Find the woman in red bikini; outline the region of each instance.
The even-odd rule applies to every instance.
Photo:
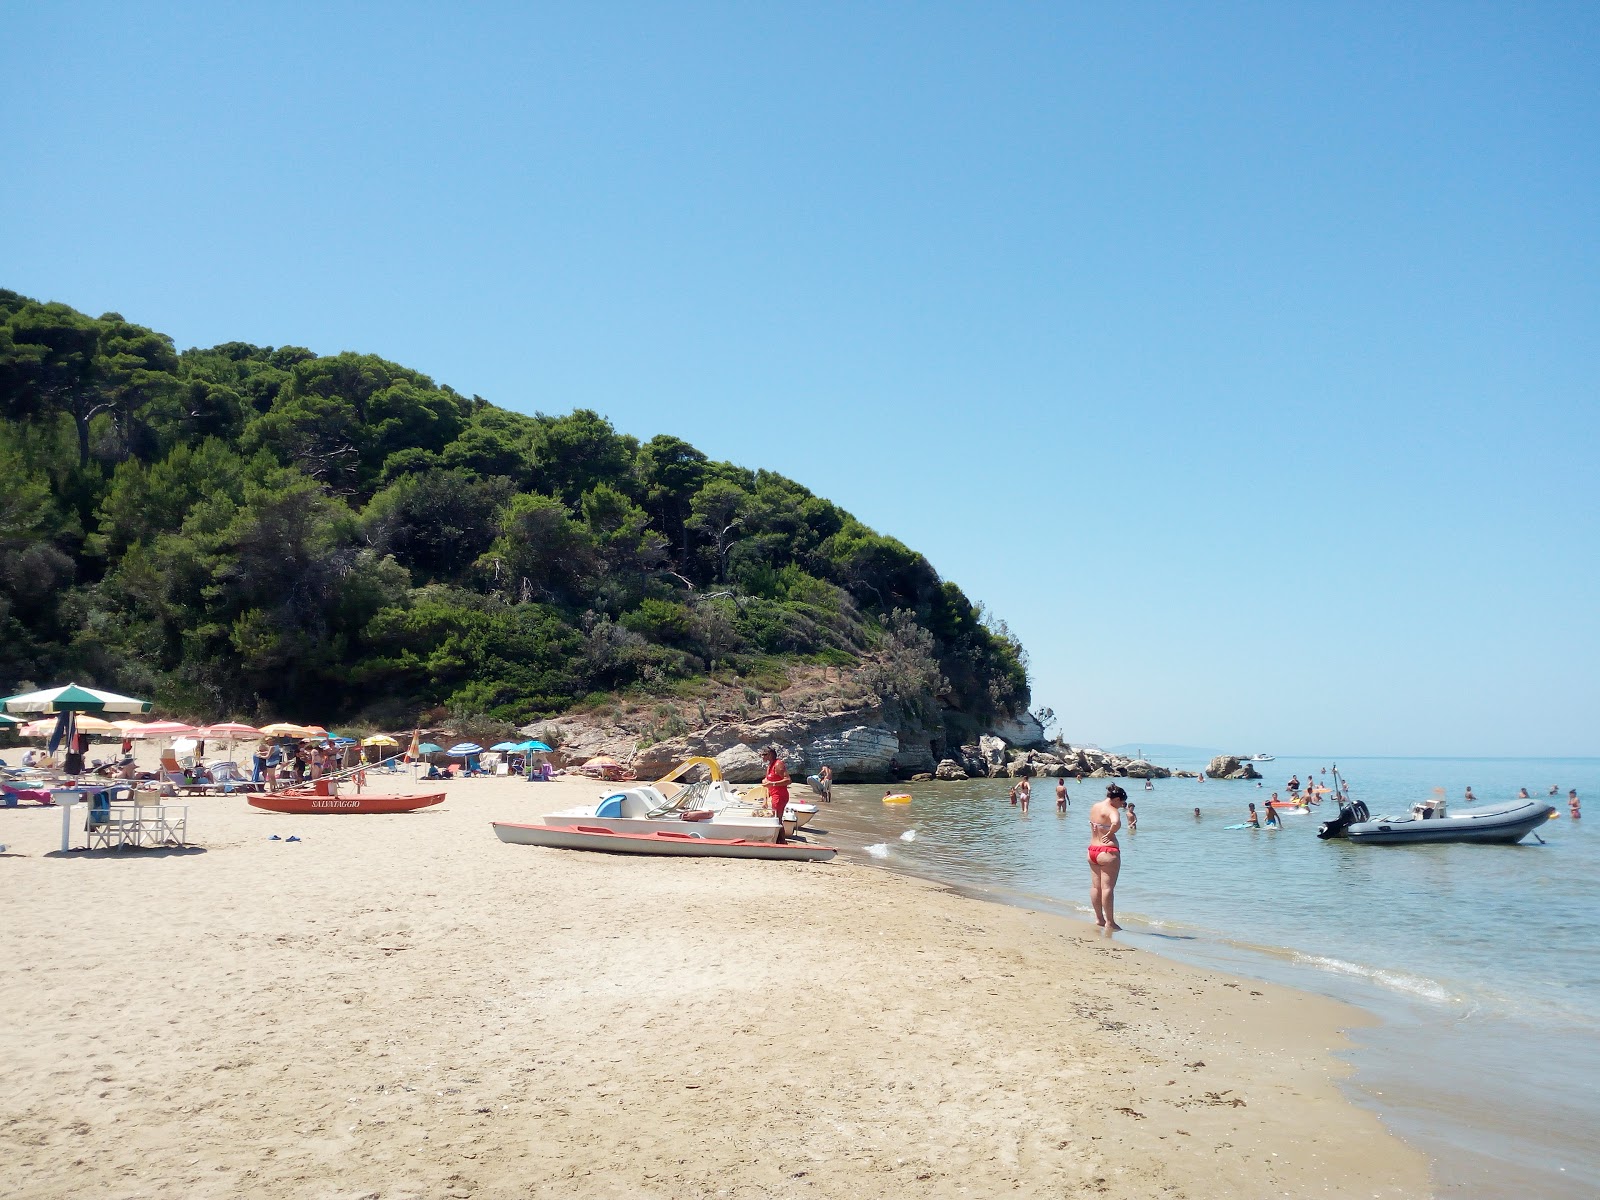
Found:
[[[1091,872],[1091,900],[1097,924],[1108,932],[1121,930],[1114,917],[1114,890],[1120,870],[1120,850],[1116,835],[1122,824],[1121,811],[1127,802],[1126,792],[1117,784],[1107,786],[1106,798],[1093,805],[1090,811],[1091,838],[1088,848],[1088,860]]]

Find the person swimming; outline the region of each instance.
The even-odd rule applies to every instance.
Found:
[[[1468,802],[1475,802],[1476,798],[1473,792],[1472,786],[1468,785],[1465,790],[1464,800]]]
[[[1199,820],[1202,818],[1201,808],[1195,807],[1193,811],[1194,819]]]
[[[1519,791],[1518,798],[1525,799],[1531,798],[1529,793],[1526,787],[1522,787]]]

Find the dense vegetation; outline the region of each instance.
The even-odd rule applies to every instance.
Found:
[[[511,413],[377,357],[233,343],[177,353],[171,339],[111,314],[96,318],[0,290],[0,688],[76,679],[154,697],[171,713],[410,722],[414,715],[447,711],[515,721],[552,713],[596,692],[691,690],[698,678],[779,680],[796,661],[850,666],[928,721],[963,724],[1023,710],[1029,697],[1022,649],[916,553],[778,474],[713,461],[672,435],[640,443],[588,410],[557,417]]]

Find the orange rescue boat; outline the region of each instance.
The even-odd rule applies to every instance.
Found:
[[[252,806],[268,811],[292,814],[404,813],[439,804],[446,798],[444,792],[411,794],[341,793],[331,780],[316,780],[310,787],[263,794],[252,794],[246,797]]]

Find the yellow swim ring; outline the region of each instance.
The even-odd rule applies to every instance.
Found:
[[[890,794],[883,797],[883,803],[888,804],[910,804],[913,798],[908,794]]]

